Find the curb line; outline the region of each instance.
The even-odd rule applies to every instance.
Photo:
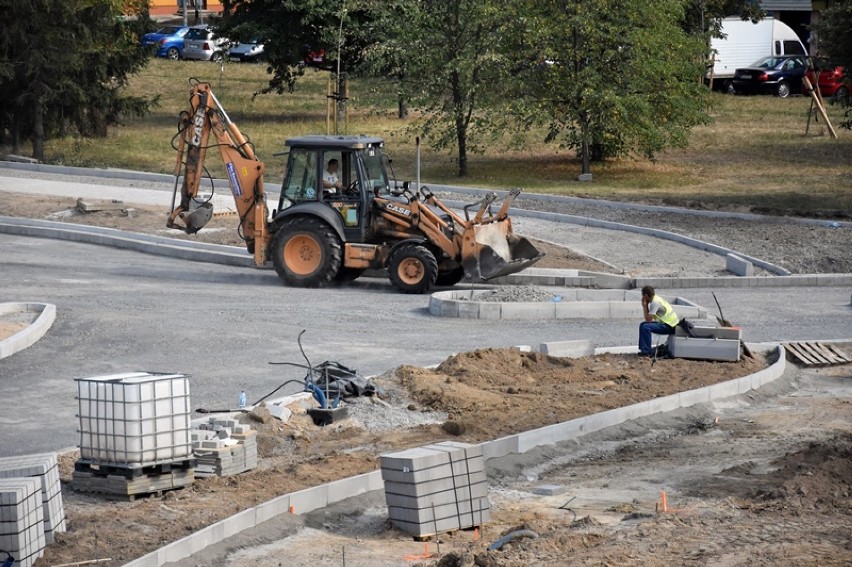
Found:
[[[480,445],[486,460],[515,453],[523,453],[541,445],[552,445],[635,419],[741,394],[772,382],[781,376],[786,368],[785,349],[779,345],[770,350],[779,358],[768,367],[756,373],[717,384],[646,401],[482,443]],[[167,563],[183,560],[212,545],[275,517],[289,512],[291,505],[298,514],[307,513],[364,493],[384,489],[380,469],[372,472],[283,495],[232,516],[132,561],[125,563],[123,567],[161,567]],[[596,353],[610,352],[610,349],[596,349]]]
[[[0,303],[0,315],[9,313],[26,312],[39,313],[35,321],[22,330],[5,339],[0,342],[0,359],[10,356],[32,345],[44,336],[56,319],[56,308],[54,304],[12,302],[14,303]]]

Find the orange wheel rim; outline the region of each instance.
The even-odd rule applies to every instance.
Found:
[[[312,274],[320,267],[322,260],[322,250],[320,244],[314,238],[304,235],[297,235],[289,240],[285,246],[283,252],[283,257],[285,264],[290,271],[298,275],[304,276]]]
[[[412,285],[420,282],[423,278],[425,270],[422,262],[414,258],[407,258],[399,264],[397,272],[399,277],[405,284]]]

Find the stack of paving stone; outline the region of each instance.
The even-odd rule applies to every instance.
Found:
[[[210,418],[209,422],[201,425],[192,431],[192,439],[195,458],[197,462],[195,472],[196,476],[226,476],[235,475],[253,469],[258,465],[256,431],[247,425],[239,424],[236,420]]]
[[[0,483],[0,548],[15,558],[15,567],[31,567],[43,553],[45,541],[43,511],[44,507],[40,480],[33,478],[1,478]],[[6,559],[3,555],[0,560]]]
[[[388,512],[392,525],[416,537],[430,536],[443,532],[476,527],[490,520],[491,509],[487,494],[488,490],[483,454],[480,446],[456,442],[445,441],[429,445],[380,456],[381,473],[384,481]]]
[[[43,501],[44,534],[47,545],[54,542],[54,534],[66,531],[65,517],[56,454],[51,453],[22,456],[0,458],[0,478],[31,478],[39,480]],[[5,549],[1,545],[0,549]]]

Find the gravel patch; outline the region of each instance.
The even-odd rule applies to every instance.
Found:
[[[554,301],[559,296],[549,291],[533,286],[505,286],[475,294],[470,299],[470,301],[485,302],[541,302]]]

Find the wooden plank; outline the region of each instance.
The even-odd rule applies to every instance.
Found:
[[[829,364],[829,361],[824,358],[819,351],[819,350],[814,347],[812,343],[804,342],[799,343],[803,350],[809,354],[813,359],[817,360],[817,364]]]
[[[814,348],[818,349],[821,355],[831,364],[838,364],[843,361],[833,353],[826,345],[822,343],[817,342],[813,344]]]
[[[847,363],[852,362],[852,358],[851,358],[845,353],[839,349],[834,345],[825,345],[828,349],[832,351],[843,363]]]
[[[784,343],[785,348],[797,359],[801,362],[807,365],[812,365],[817,364],[810,356],[803,352],[797,343]]]

